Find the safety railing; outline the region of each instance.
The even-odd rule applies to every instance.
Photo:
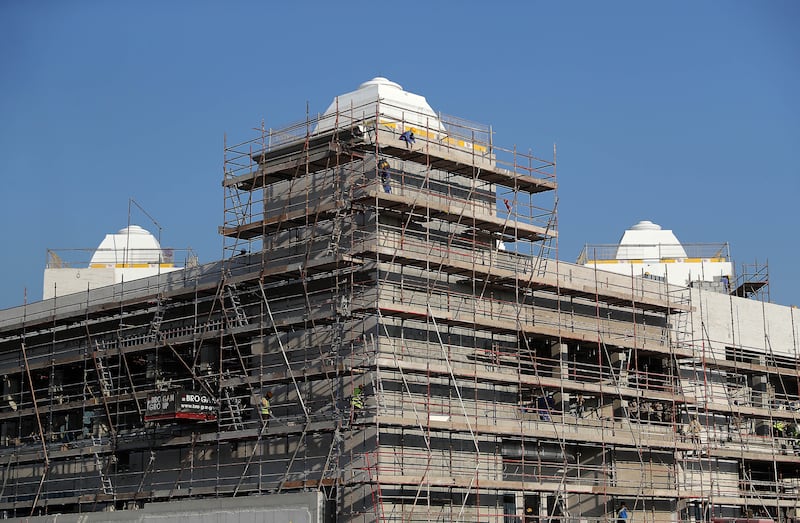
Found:
[[[730,261],[729,243],[688,243],[681,244],[586,244],[579,255],[576,263],[583,265],[587,263],[602,261],[662,260],[677,261],[703,260],[708,261]]]
[[[160,264],[167,267],[186,266],[194,262],[198,255],[190,248],[171,248],[166,247],[159,249],[132,248],[128,250],[92,248],[71,248],[47,249],[45,269],[85,268],[140,268],[144,266],[158,267]],[[104,261],[96,263],[92,261],[97,254],[101,260],[115,259],[113,263]]]
[[[396,309],[411,308],[426,312],[429,306],[433,312],[446,314],[450,321],[469,322],[492,322],[496,329],[502,322],[508,325],[507,329],[524,330],[531,326],[541,326],[557,329],[565,335],[570,332],[594,336],[599,335],[601,340],[609,345],[636,346],[658,350],[668,350],[665,330],[661,327],[636,324],[626,321],[571,314],[566,319],[560,311],[547,310],[490,296],[477,297],[472,294],[456,291],[449,287],[442,294],[432,293],[436,288],[436,282],[414,282],[407,280],[400,282],[383,281],[379,289],[380,301],[379,306],[389,311]],[[353,303],[360,308],[376,306],[371,296],[366,300],[355,293]]]
[[[379,228],[380,248],[396,252],[400,256],[415,255],[421,257],[434,257],[475,265],[476,269],[499,268],[513,272],[520,281],[520,286],[524,287],[526,279],[535,274],[533,283],[537,284],[541,281],[549,281],[553,287],[595,289],[601,301],[611,293],[616,301],[619,296],[630,296],[631,303],[642,302],[657,302],[665,304],[670,300],[661,285],[644,282],[620,275],[610,275],[599,282],[591,268],[561,265],[521,252],[510,252],[501,248],[498,244],[492,245],[477,243],[469,244],[462,238],[454,239],[434,231],[418,232],[400,227],[381,224]],[[353,233],[353,242],[357,251],[359,245],[370,246],[376,237],[374,232],[360,230]],[[392,252],[382,259],[391,262]],[[509,230],[513,231],[513,223],[509,221]],[[466,218],[463,225],[469,225],[470,221]],[[685,305],[676,303],[671,305]]]
[[[378,127],[398,135],[407,130],[414,131],[417,147],[424,151],[427,143],[446,149],[458,150],[481,158],[486,158],[512,173],[548,179],[555,179],[554,161],[542,159],[530,153],[499,147],[493,141],[493,132],[489,126],[446,115],[436,115],[410,110],[382,101],[354,107],[339,108],[328,114],[310,117],[275,128],[261,128],[258,136],[252,139],[230,144],[225,148],[226,178],[232,178],[251,171],[254,160],[278,150],[330,135],[334,130],[346,132],[358,138],[370,137]]]

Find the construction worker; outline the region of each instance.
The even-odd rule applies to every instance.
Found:
[[[584,397],[582,393],[578,393],[576,403],[576,414],[578,418],[583,418],[585,410],[585,401]]]
[[[800,426],[795,421],[788,426],[787,430],[787,434],[790,439],[790,443],[795,451],[800,447]]]
[[[525,516],[524,523],[535,523],[538,518],[538,514],[535,513],[534,507],[533,507],[529,505],[525,507]]]
[[[639,413],[641,421],[650,421],[653,410],[651,402],[647,401],[643,401],[645,402],[641,402],[640,407]]]
[[[91,436],[93,414],[92,410],[84,410],[82,417],[82,439],[87,439]]]
[[[360,410],[364,409],[364,403],[363,392],[360,386],[356,386],[353,392],[351,399],[352,417],[354,423],[356,421]]]
[[[776,420],[773,425],[773,437],[783,437],[786,429],[786,423],[782,420]]]
[[[629,401],[628,406],[628,413],[630,418],[635,419],[639,419],[640,415],[639,407],[639,403],[634,399]]]
[[[410,131],[406,131],[401,134],[399,139],[405,142],[408,149],[410,149],[415,142],[414,132]]]
[[[264,425],[267,428],[271,414],[271,402],[272,394],[269,390],[266,394],[261,397],[260,404],[260,408],[261,418]]]
[[[621,502],[620,507],[617,513],[617,523],[626,523],[629,516],[628,510],[625,502]]]
[[[549,412],[553,412],[556,411],[556,406],[555,402],[554,395],[552,392],[548,392],[546,396],[546,405]]]
[[[660,423],[664,421],[664,405],[660,402],[656,402],[653,406],[653,420]]]
[[[688,426],[687,432],[689,435],[692,443],[700,443],[700,434],[702,430],[702,425],[701,425],[697,416],[693,417]]]
[[[378,167],[382,185],[386,193],[391,193],[390,178],[389,168],[390,166],[389,162],[385,159],[381,159],[378,163],[377,167]]]

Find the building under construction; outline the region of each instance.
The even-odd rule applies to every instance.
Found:
[[[225,146],[223,260],[164,272],[157,268],[144,278],[109,280],[77,290],[49,276],[46,300],[0,311],[0,372],[3,376],[0,410],[0,514],[32,521],[132,521],[194,517],[199,521],[430,521],[535,522],[546,519],[585,523],[614,521],[623,501],[634,523],[723,519],[794,521],[800,485],[797,309],[769,304],[763,297],[767,278],[735,277],[726,247],[696,250],[652,240],[586,248],[577,264],[560,261],[556,253],[556,151],[543,155],[495,145],[490,127],[438,114],[422,98],[381,77],[335,99],[325,114],[279,129],[263,129],[253,140]],[[630,230],[633,240],[667,232],[644,221]],[[93,270],[124,269],[137,264],[114,258]],[[60,263],[47,270],[71,270]]]

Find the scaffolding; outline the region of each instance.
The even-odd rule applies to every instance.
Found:
[[[156,290],[148,282],[131,282],[9,310],[0,319],[0,367],[4,374],[0,415],[1,509],[14,516],[134,508],[156,501],[317,491],[324,496],[327,515],[339,521],[610,521],[620,501],[626,501],[639,523],[743,516],[753,507],[780,521],[796,504],[800,462],[795,454],[800,439],[788,436],[800,405],[796,342],[789,357],[696,335],[694,315],[704,318],[688,289],[645,278],[613,274],[559,261],[554,255],[556,236],[556,160],[495,145],[491,127],[441,115],[396,119],[397,111],[378,104],[376,110],[350,107],[278,129],[262,127],[254,139],[225,145],[223,259],[159,278]],[[683,429],[696,416],[702,423],[698,434]],[[774,420],[785,420],[785,434],[773,435]],[[418,137],[413,145],[399,139],[409,129]]]
[[[743,263],[733,283],[731,292],[733,295],[768,302],[770,301],[769,290],[769,275],[768,262],[760,263],[757,261],[751,264]]]

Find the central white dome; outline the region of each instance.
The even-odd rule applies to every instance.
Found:
[[[392,87],[402,90],[402,86],[395,82],[391,81],[384,77],[378,77],[374,78],[359,85],[359,89],[366,88],[370,86],[377,85]]]
[[[445,135],[446,131],[438,116],[423,96],[403,90],[401,85],[386,78],[378,76],[360,84],[357,90],[337,96],[320,118],[314,133],[321,133],[337,127],[347,127],[359,122],[376,120],[399,123],[398,129],[400,133],[407,128],[423,129],[427,132],[440,137]]]
[[[651,221],[647,220],[643,220],[632,226],[630,230],[660,230],[662,229],[660,225],[656,224]]]
[[[686,252],[672,230],[665,230],[659,225],[647,220],[642,220],[624,232],[618,246],[615,258],[621,260],[644,259],[648,260],[670,258],[686,258]]]

